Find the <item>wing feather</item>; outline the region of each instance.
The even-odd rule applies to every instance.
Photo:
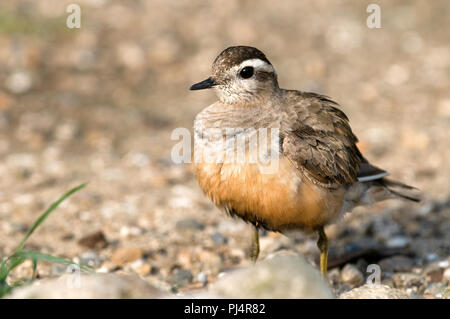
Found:
[[[337,108],[337,104],[328,98],[318,94],[293,91],[286,91],[290,101],[296,101],[288,106],[282,128],[283,139],[282,144],[282,152],[292,163],[315,183],[328,187],[333,187],[357,182],[360,165],[364,160],[356,145],[357,139],[351,130],[347,116]]]

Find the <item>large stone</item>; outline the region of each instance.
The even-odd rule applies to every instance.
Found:
[[[224,298],[332,298],[334,297],[328,286],[322,278],[319,272],[315,269],[301,256],[280,253],[259,262],[252,267],[236,270],[224,275],[214,284],[210,290],[210,294]]]
[[[160,298],[166,296],[163,292],[155,288],[135,275],[99,274],[81,274],[79,277],[75,274],[67,274],[60,277],[36,281],[32,285],[16,288],[8,298],[17,299],[83,299],[99,298],[104,299],[133,298]]]

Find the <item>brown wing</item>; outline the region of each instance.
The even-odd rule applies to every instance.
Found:
[[[324,96],[313,93],[307,93],[295,91],[285,91],[290,101],[297,101],[287,106],[282,127],[282,151],[285,156],[314,183],[327,187],[333,187],[357,182],[358,171],[363,158],[356,145],[357,139],[350,128],[347,116],[340,110],[336,108],[337,104]]]

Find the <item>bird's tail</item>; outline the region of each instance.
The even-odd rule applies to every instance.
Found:
[[[421,192],[417,188],[395,181],[383,177],[378,179],[356,183],[351,185],[347,191],[344,204],[344,211],[349,211],[354,207],[362,205],[367,205],[388,199],[401,198],[417,202],[421,201]]]
[[[402,183],[385,178],[380,179],[376,181],[378,182],[383,186],[392,194],[399,197],[416,202],[420,202],[422,198],[421,199],[422,195],[419,189]]]

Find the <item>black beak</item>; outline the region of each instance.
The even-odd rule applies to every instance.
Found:
[[[207,89],[212,87],[218,84],[211,78],[209,78],[205,80],[195,84],[190,87],[190,90],[196,90]]]

